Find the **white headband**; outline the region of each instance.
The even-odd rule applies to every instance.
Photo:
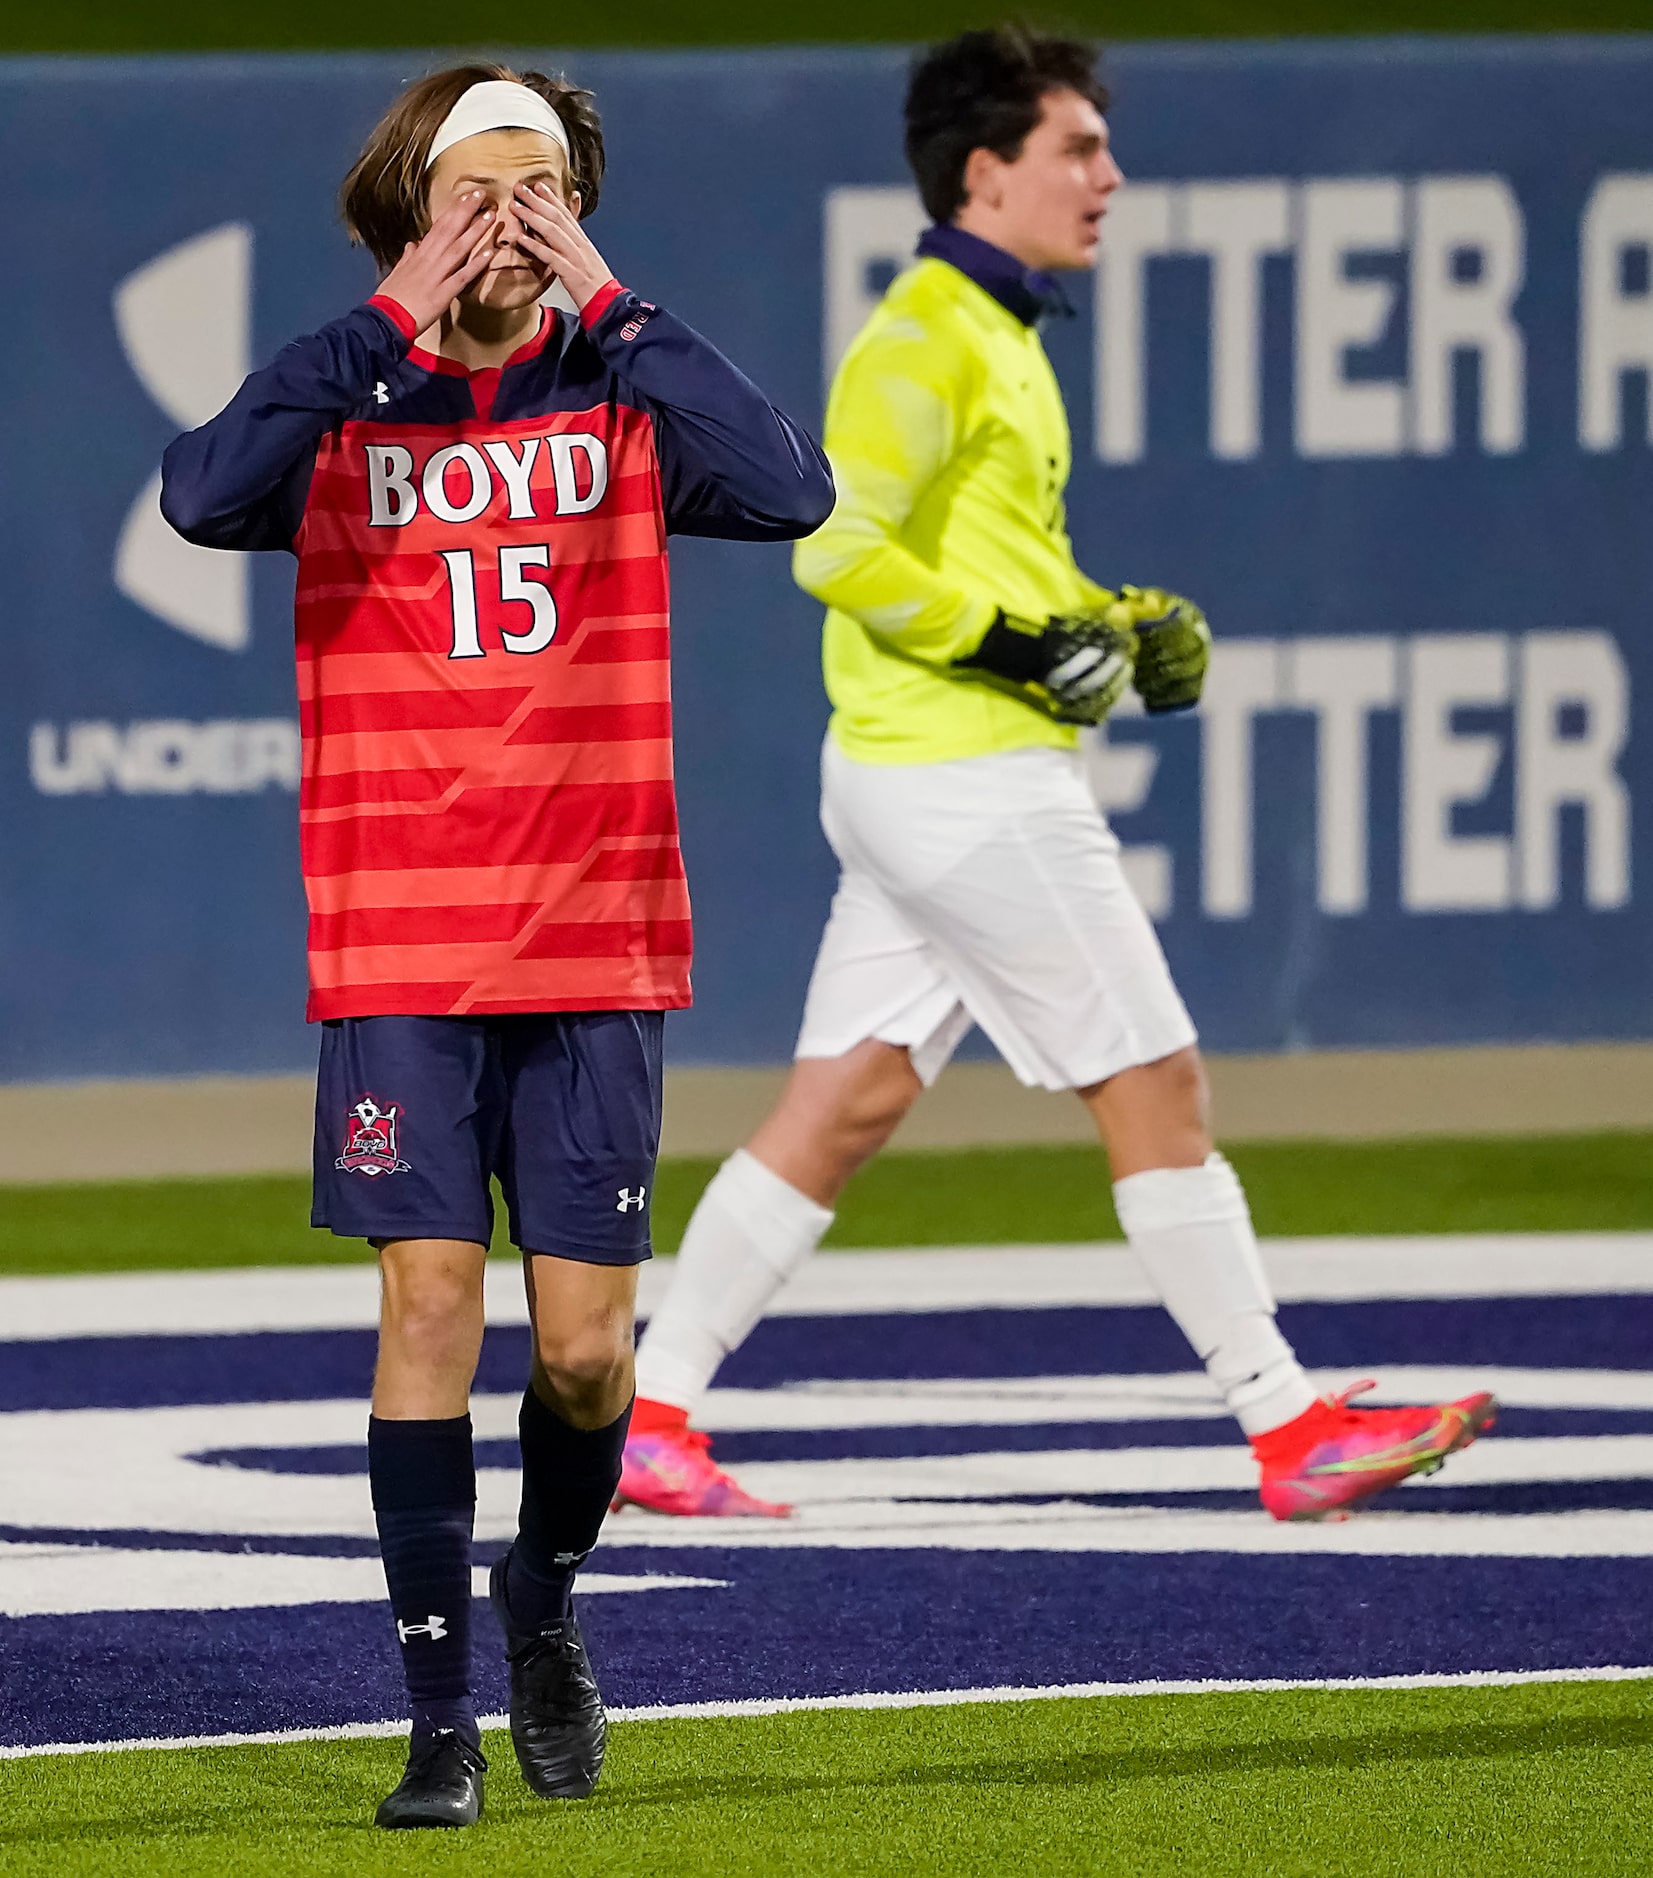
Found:
[[[555,110],[544,98],[524,85],[506,79],[478,82],[463,93],[435,132],[427,158],[426,170],[449,148],[472,135],[508,128],[523,128],[542,132],[555,140],[572,163],[572,152],[568,132]]]

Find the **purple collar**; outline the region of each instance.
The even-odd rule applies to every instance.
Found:
[[[1006,251],[953,225],[932,225],[920,239],[916,252],[920,258],[937,258],[958,269],[1025,325],[1032,326],[1048,315],[1072,316],[1073,309],[1055,278],[1046,272],[1031,270]]]

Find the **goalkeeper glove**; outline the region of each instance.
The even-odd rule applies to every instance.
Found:
[[[1210,659],[1212,638],[1204,613],[1190,601],[1160,589],[1142,589],[1126,585],[1120,589],[1118,600],[1105,617],[1117,620],[1122,614],[1139,638],[1134,675],[1135,686],[1150,715],[1191,710],[1199,701]]]
[[[1098,725],[1122,698],[1131,680],[1138,636],[1128,625],[1114,626],[1092,617],[1058,617],[1039,624],[1009,619],[1001,610],[975,651],[954,661],[955,670],[1010,692],[1063,724]]]

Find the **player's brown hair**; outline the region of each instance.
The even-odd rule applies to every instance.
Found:
[[[518,71],[502,64],[478,63],[452,67],[409,84],[381,118],[341,186],[341,214],[352,241],[366,247],[385,272],[399,260],[408,242],[419,240],[429,227],[426,163],[437,130],[462,95],[475,84],[502,79],[522,84],[550,102],[567,130],[571,147],[570,182],[581,198],[580,219],[587,219],[597,206],[605,165],[603,136],[593,94],[560,75]]]

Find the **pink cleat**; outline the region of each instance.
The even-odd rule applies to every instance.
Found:
[[[629,1503],[663,1514],[684,1516],[785,1518],[794,1512],[790,1505],[767,1502],[749,1494],[711,1459],[711,1436],[688,1428],[684,1417],[680,1426],[662,1427],[663,1415],[649,1414],[644,1431],[629,1434],[624,1450],[621,1479],[612,1504],[616,1509]]]
[[[1251,1446],[1263,1470],[1260,1491],[1264,1508],[1278,1520],[1338,1520],[1373,1496],[1411,1476],[1436,1472],[1449,1454],[1470,1444],[1495,1423],[1498,1404],[1490,1394],[1480,1393],[1450,1403],[1426,1407],[1358,1408],[1349,1406],[1352,1397],[1377,1385],[1365,1380],[1320,1401],[1290,1423],[1253,1438]]]

